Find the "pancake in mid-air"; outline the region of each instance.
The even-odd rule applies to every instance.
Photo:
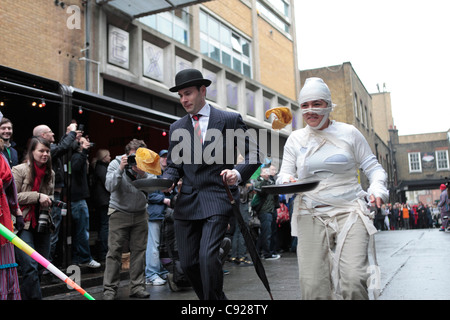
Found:
[[[276,117],[272,123],[272,128],[277,130],[282,129],[287,125],[291,123],[293,118],[292,114],[289,108],[285,107],[277,107],[267,110],[265,114],[266,118],[269,118],[270,114],[274,113]]]

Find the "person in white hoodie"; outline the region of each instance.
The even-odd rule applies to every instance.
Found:
[[[299,96],[299,103],[307,126],[291,133],[285,145],[282,163],[276,184],[282,184],[295,181],[302,182],[320,180],[319,186],[314,190],[298,194],[295,200],[292,222],[292,234],[298,237],[297,255],[299,264],[301,299],[369,299],[368,290],[375,275],[369,265],[368,252],[371,235],[377,231],[369,217],[369,202],[378,207],[388,199],[388,192],[386,188],[386,173],[377,160],[364,137],[354,126],[329,119],[329,115],[335,106],[331,100],[331,92],[321,78],[307,78]],[[370,188],[365,192],[358,181],[358,169],[362,169],[370,181]],[[380,283],[374,280],[373,290]]]
[[[137,179],[155,179],[155,175],[143,171],[138,168],[135,162],[130,161],[138,148],[147,146],[142,140],[133,139],[125,148],[126,154],[119,156],[109,164],[106,176],[105,187],[110,192],[109,215],[108,254],[107,252],[103,285],[104,289],[103,300],[114,300],[117,296],[117,292],[120,280],[120,274],[122,251],[124,244],[128,243],[130,250],[130,296],[137,298],[149,298],[150,294],[146,291],[145,278],[145,257],[148,233],[147,194],[135,187],[132,182]]]

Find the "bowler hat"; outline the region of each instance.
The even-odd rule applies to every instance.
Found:
[[[200,86],[205,85],[206,87],[210,85],[211,81],[207,79],[204,79],[202,74],[199,70],[195,69],[184,69],[176,74],[175,79],[175,86],[169,89],[172,92],[176,92],[181,89],[193,86]]]

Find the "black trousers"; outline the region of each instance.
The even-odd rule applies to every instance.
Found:
[[[225,235],[229,221],[229,217],[222,215],[215,215],[208,218],[200,220],[175,220],[175,231],[181,266],[186,275],[189,279],[197,295],[200,300],[221,300],[226,299],[223,289],[223,275],[222,264],[219,258],[220,245]]]

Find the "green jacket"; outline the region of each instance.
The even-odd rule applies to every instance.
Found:
[[[267,185],[271,185],[275,183],[272,179],[266,180],[260,177],[259,177],[257,181],[255,183],[255,189],[259,194],[260,196],[265,198],[264,203],[258,213],[262,212],[266,212],[275,213],[277,209],[278,207],[279,209],[279,195],[275,194],[267,194],[261,191],[261,187]]]

